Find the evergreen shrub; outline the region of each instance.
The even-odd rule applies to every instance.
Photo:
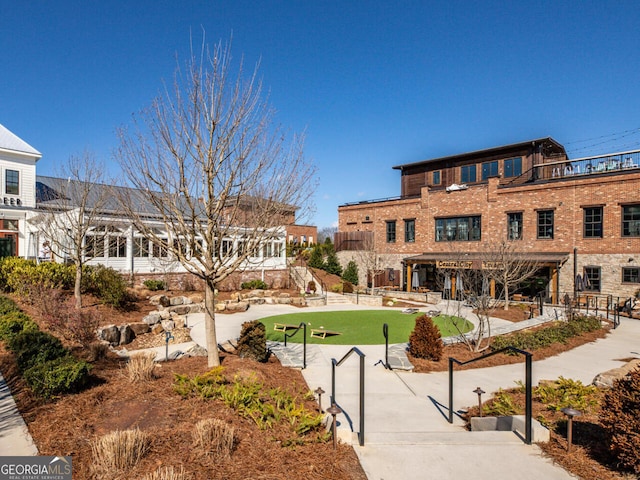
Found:
[[[415,326],[409,338],[409,351],[414,357],[436,361],[440,360],[443,353],[443,345],[440,331],[429,316],[425,315],[420,315],[415,320]]]
[[[11,338],[8,343],[9,349],[15,354],[18,367],[23,373],[27,370],[38,363],[42,363],[68,355],[69,352],[63,346],[59,339],[47,333],[39,331],[23,331]]]
[[[24,372],[24,377],[26,382],[35,393],[45,398],[50,398],[58,394],[76,392],[86,386],[88,382],[91,365],[84,361],[75,359],[72,355],[68,355],[40,363],[36,363]]]
[[[608,436],[610,449],[617,459],[620,465],[625,469],[632,471],[636,474],[640,474],[640,424],[640,369],[635,369],[626,376],[616,381],[611,389],[605,393],[600,415],[600,420]]]
[[[267,361],[269,357],[269,352],[266,346],[266,332],[264,324],[257,320],[243,323],[237,347],[237,353],[242,358],[249,358],[263,363]]]
[[[165,290],[165,284],[163,281],[159,280],[148,279],[143,282],[144,286],[151,291]]]
[[[255,279],[250,281],[241,283],[241,289],[248,289],[253,290],[258,289],[263,290],[268,289],[268,285],[263,281],[259,279]]]

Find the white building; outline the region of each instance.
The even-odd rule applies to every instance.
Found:
[[[0,163],[3,191],[0,203],[0,256],[18,256],[26,258],[37,258],[39,246],[53,233],[44,228],[41,221],[45,207],[49,210],[61,197],[59,192],[70,192],[65,186],[70,180],[36,175],[36,162],[43,155],[0,124]],[[93,233],[89,233],[85,239],[86,259],[88,264],[101,264],[125,273],[141,274],[158,273],[180,273],[186,271],[179,263],[168,257],[166,250],[136,232],[118,210],[115,200],[101,206],[100,215],[93,223]],[[265,272],[286,270],[286,246],[287,232],[285,226],[273,230],[269,240],[265,241],[243,265],[243,271],[254,272],[254,277],[265,279]],[[242,228],[238,227],[238,237],[222,239],[222,248],[229,252],[238,252],[242,247]],[[162,232],[164,225],[149,214],[149,223],[163,236],[170,238],[172,232]],[[94,198],[100,198],[99,190],[113,188],[105,185],[92,185],[90,190]],[[54,261],[66,261],[65,253],[54,248]],[[64,206],[60,203],[61,208],[73,207],[73,198],[65,198]],[[140,212],[145,212],[145,207],[142,203]]]

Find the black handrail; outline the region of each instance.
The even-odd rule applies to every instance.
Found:
[[[461,366],[468,364],[490,357],[494,355],[508,350],[525,355],[525,394],[526,398],[525,409],[525,443],[529,445],[532,443],[532,353],[521,350],[512,346],[509,346],[490,353],[464,362],[459,361],[453,357],[449,357],[449,413],[448,422],[453,424],[453,367],[455,362]]]
[[[386,369],[391,370],[392,370],[388,360],[389,337],[388,328],[388,324],[384,322],[383,327],[383,334],[385,338],[385,361],[384,365]]]
[[[302,327],[303,329],[303,369],[306,369],[307,359],[306,350],[307,352],[307,325],[305,322],[301,322],[297,328],[290,334],[287,333],[285,328],[284,337],[284,346],[287,347],[287,339],[293,337]]]
[[[365,354],[360,351],[357,347],[352,347],[347,354],[345,354],[341,360],[336,362],[335,358],[331,358],[332,366],[332,384],[331,403],[336,405],[335,388],[335,368],[339,366],[353,353],[359,354],[360,360],[359,403],[360,414],[359,412],[360,419],[359,424],[360,430],[358,434],[359,444],[360,446],[364,446],[365,423],[364,418],[365,413],[364,392],[365,392],[364,385],[364,365]]]

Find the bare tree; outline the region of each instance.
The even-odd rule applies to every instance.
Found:
[[[488,272],[487,277],[494,280],[502,289],[502,297],[504,301],[504,310],[508,310],[509,306],[509,302],[510,292],[519,285],[535,275],[539,268],[527,253],[517,249],[514,242],[503,241],[496,244],[487,245],[483,255],[483,270]]]
[[[125,198],[123,204],[138,231],[163,248],[187,270],[203,280],[205,285],[205,323],[209,366],[219,365],[215,322],[214,297],[216,286],[235,271],[245,267],[262,245],[275,239],[285,240],[283,225],[292,224],[310,208],[310,197],[315,187],[315,169],[303,156],[303,137],[295,135],[291,141],[273,123],[274,112],[262,97],[262,87],[257,75],[257,66],[249,77],[245,79],[241,61],[236,71],[232,66],[230,46],[219,43],[211,50],[203,45],[200,54],[187,60],[185,71],[177,68],[172,89],[168,89],[137,117],[132,131],[120,129],[120,145],[117,155],[128,180],[138,190],[128,190],[139,198]],[[161,235],[149,220],[150,215],[163,225],[166,236]]]
[[[375,285],[375,276],[385,270],[382,264],[382,258],[375,248],[375,243],[374,234],[372,233],[369,235],[363,235],[362,240],[359,244],[357,250],[354,251],[354,256],[359,265],[363,267],[363,269],[371,278],[371,291],[373,292]]]
[[[82,307],[81,285],[84,265],[96,254],[103,256],[86,243],[88,239],[103,246],[104,238],[108,231],[104,221],[105,209],[114,207],[114,204],[108,205],[113,196],[110,188],[105,183],[105,169],[103,163],[99,161],[89,152],[85,152],[81,155],[70,157],[66,163],[61,166],[57,173],[58,177],[41,177],[38,210],[39,214],[30,221],[52,245],[52,252],[61,259],[72,262],[75,266],[75,278],[74,293],[76,309]]]

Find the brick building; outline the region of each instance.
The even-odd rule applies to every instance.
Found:
[[[339,228],[334,241],[342,260],[356,259],[358,250],[374,250],[384,268],[401,271],[403,289],[441,289],[443,273],[457,268],[480,269],[488,251],[501,242],[508,243],[537,265],[536,284],[528,286],[555,302],[565,293],[583,290],[595,294],[623,296],[633,296],[640,286],[640,150],[613,153],[596,157],[570,159],[563,146],[550,137],[468,153],[395,166],[401,172],[401,193],[399,197],[345,204],[339,207]]]

